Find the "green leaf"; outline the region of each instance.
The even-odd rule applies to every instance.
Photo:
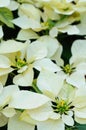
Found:
[[[0,8],[0,21],[5,24],[9,27],[14,28],[14,26],[12,22],[10,21],[13,19],[13,15],[11,11],[7,8],[3,7],[4,8]]]
[[[77,126],[76,126],[78,130],[86,130],[86,124],[82,125],[81,124],[77,124]]]

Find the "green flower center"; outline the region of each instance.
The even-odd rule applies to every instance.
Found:
[[[68,64],[62,67],[63,70],[66,74],[70,74],[76,69],[71,66],[73,65]]]
[[[49,19],[47,21],[41,24],[43,27],[47,27],[49,30],[53,27],[55,26],[56,22]]]
[[[28,64],[27,63],[25,60],[20,59],[16,59],[16,66],[15,64],[16,68],[18,68],[19,69]]]
[[[64,114],[68,114],[67,113],[71,108],[71,103],[68,103],[68,101],[61,99],[60,101],[57,97],[55,100],[55,102],[52,102],[52,107],[54,111],[54,112],[59,113],[60,113],[60,115]]]

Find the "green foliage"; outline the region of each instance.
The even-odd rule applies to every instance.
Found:
[[[77,130],[86,130],[86,124],[82,125],[81,124],[77,124],[76,128],[77,126]]]
[[[14,26],[12,22],[10,21],[13,19],[13,15],[11,11],[7,8],[3,7],[4,8],[0,8],[0,22],[2,22],[2,23],[7,25],[8,27],[13,28],[14,28]]]

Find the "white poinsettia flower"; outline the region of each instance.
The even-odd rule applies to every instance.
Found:
[[[58,66],[59,65],[61,68],[61,70],[58,74],[60,73],[64,75],[65,75],[65,80],[70,84],[78,88],[83,87],[81,86],[85,86],[86,82],[85,80],[86,70],[86,59],[85,54],[86,56],[85,52],[86,53],[85,49],[86,47],[85,40],[76,40],[72,45],[71,49],[72,55],[70,59],[69,60],[69,64],[64,65],[63,61],[61,59],[61,47],[60,50],[58,49],[56,53],[51,59],[55,60]],[[60,57],[59,55],[58,55],[58,50],[59,50]],[[58,57],[59,56],[59,60],[57,59]],[[81,51],[78,51],[79,50]]]
[[[13,82],[16,84],[23,86],[31,86],[32,84],[33,79],[34,75],[33,68],[33,64],[36,60],[44,58],[47,54],[47,49],[42,45],[41,47],[40,44],[36,44],[32,43],[27,46],[27,50],[25,50],[26,52],[25,51],[26,55],[26,56],[25,58],[25,54],[23,58],[20,57],[22,56],[18,57],[17,58],[14,65],[13,66],[17,68],[18,71],[16,71],[20,74],[18,74],[13,78]],[[22,54],[24,52],[21,52],[21,56]]]
[[[79,68],[77,64],[77,66],[74,65],[74,66],[70,64],[66,64],[68,65],[63,66],[61,72],[58,73],[60,73],[66,76],[65,77],[66,82],[67,82],[72,85],[78,88],[81,88],[83,86],[84,87],[86,83],[85,78],[85,72],[81,70],[77,69]],[[80,68],[84,67],[83,66],[83,65],[82,63]],[[85,65],[86,67],[86,64]]]
[[[51,127],[54,128],[59,125],[60,129],[64,130],[65,129],[61,126],[64,126],[65,123],[66,125],[70,126],[74,125],[73,114],[74,112],[74,117],[75,121],[82,124],[86,123],[86,104],[85,100],[86,96],[86,88],[84,87],[83,87],[79,89],[74,88],[68,84],[64,84],[60,92],[57,96],[57,98],[53,99],[50,97],[52,97],[52,93],[50,96],[49,87],[51,86],[47,87],[44,88],[43,86],[45,86],[47,86],[49,82],[49,79],[48,81],[45,74],[45,77],[44,77],[47,81],[47,82],[45,81],[44,83],[44,80],[42,76],[40,75],[42,79],[40,80],[40,84],[38,84],[38,86],[44,94],[48,95],[47,96],[51,98],[51,102],[52,103],[47,103],[44,105],[36,109],[30,110],[28,110],[28,112],[32,118],[38,121],[37,125],[39,129],[39,130],[43,129],[44,130],[44,127],[46,130],[48,130],[46,129],[50,127],[46,125],[47,123],[51,122]],[[59,109],[64,106],[65,104],[65,109]],[[42,87],[42,83],[41,83],[43,80],[43,85]],[[63,110],[64,112],[62,113],[63,112],[59,110]],[[52,92],[54,89],[54,84]],[[61,124],[59,124],[59,122],[60,120]],[[60,116],[61,113],[61,117]],[[57,88],[58,90],[58,87]]]
[[[48,48],[45,41],[45,44],[41,44],[41,42],[36,42],[36,43],[34,42],[30,44],[28,41],[25,43],[18,42],[13,40],[7,40],[9,41],[5,41],[1,42],[0,51],[1,54],[7,55],[7,58],[8,56],[11,62],[11,66],[15,69],[14,70],[16,69],[19,74],[14,77],[13,82],[16,84],[24,86],[30,86],[32,83],[34,75],[33,72],[33,68],[36,66],[34,65],[33,67],[33,63],[38,60],[42,59],[47,56],[48,53],[47,52]],[[55,66],[56,69],[59,67],[56,67],[52,61],[47,62],[52,64],[49,66]],[[55,43],[54,48],[59,46]],[[1,60],[4,61],[1,63],[5,64],[6,63],[2,63],[6,61]],[[54,51],[50,52],[53,53],[54,53]],[[8,69],[7,67],[7,71],[8,73]],[[54,49],[55,50],[58,48]],[[53,69],[54,70],[55,72],[55,69]],[[41,68],[41,65],[40,66]],[[2,74],[2,71],[1,72]]]
[[[41,38],[39,38],[39,39],[35,41],[30,44],[30,43],[28,44],[27,49],[26,49],[22,51],[21,52],[21,56],[16,56],[18,55],[16,52],[17,55],[15,55],[13,63],[14,63],[13,66],[16,70],[17,68],[17,73],[18,73],[13,79],[13,83],[21,86],[31,86],[32,84],[34,75],[33,68],[38,69],[36,70],[41,71],[43,69],[47,69],[53,72],[56,72],[61,70],[56,64],[51,61],[48,57],[52,56],[55,52],[59,45],[56,39],[46,36],[45,36]],[[50,44],[51,43],[47,43],[48,40],[52,40],[50,41],[53,42],[52,49],[51,51]],[[25,53],[25,54],[22,53],[26,52]],[[46,37],[46,41],[45,39]],[[47,67],[46,65],[47,63]]]
[[[73,95],[72,92],[73,94],[75,89],[71,87],[73,86],[68,85],[68,86],[64,88],[64,77],[63,79],[60,75],[59,77],[58,75],[48,71],[41,71],[37,80],[37,85],[38,87],[43,93],[44,94],[51,99],[50,100],[50,101],[46,103],[35,109],[36,108],[32,109],[30,109],[29,108],[28,113],[31,117],[33,119],[37,121],[38,121],[37,126],[40,130],[45,128],[47,130],[47,128],[50,128],[48,127],[50,126],[46,127],[46,123],[50,122],[51,120],[51,126],[52,128],[56,128],[56,126],[59,126],[59,130],[60,129],[64,130],[64,124],[69,125],[67,126],[72,126],[74,123],[74,121],[72,117],[73,115],[73,113],[71,109],[71,100],[70,95],[74,96]],[[42,125],[44,125],[44,126],[42,129]],[[60,108],[64,108],[65,109],[62,109]],[[64,92],[65,89],[65,93]],[[64,94],[62,94],[63,92]],[[65,108],[64,107],[65,104]]]

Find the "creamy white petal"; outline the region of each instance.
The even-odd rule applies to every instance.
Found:
[[[31,27],[30,26],[29,20],[27,16],[22,16],[17,18],[11,21],[13,22],[13,23],[23,29],[27,29]]]
[[[58,34],[58,29],[55,27],[54,27],[49,31],[49,35],[52,37],[56,37]]]
[[[75,116],[75,118],[74,118],[77,123],[82,124],[86,124],[86,118],[82,119],[84,118],[79,118]]]
[[[59,42],[57,41],[58,40],[49,36],[46,35],[41,37],[37,40],[41,43],[39,44],[42,44],[47,47],[48,51],[47,57],[48,56],[49,57],[53,56],[56,51],[59,47]]]
[[[81,20],[80,24],[77,25],[78,29],[80,30],[79,35],[86,35],[86,31],[85,27],[86,23],[86,16],[84,15],[86,11],[81,13],[80,14],[80,22]],[[81,0],[79,0],[79,1],[80,1]],[[84,6],[83,7],[84,9]]]
[[[27,43],[24,43],[13,40],[8,40],[6,41],[2,41],[0,45],[0,54],[11,53],[19,51],[25,48],[26,46],[27,48]]]
[[[80,88],[84,86],[85,86],[85,79],[84,75],[78,72],[75,72],[73,73],[69,76],[66,78],[66,81],[70,84],[78,88]]]
[[[9,103],[9,107],[11,107],[21,109],[33,109],[37,108],[41,106],[51,100],[47,97],[41,94],[36,93],[28,91],[26,91],[22,90],[22,91],[17,92],[14,94],[12,96],[11,102]]]
[[[0,95],[2,93],[3,87],[2,83],[0,81]]]
[[[63,122],[59,119],[57,120],[47,120],[43,122],[39,122],[37,125],[38,130],[57,130],[55,129],[61,130],[65,130],[65,127]]]
[[[11,62],[6,56],[2,55],[0,55],[0,68],[7,68],[11,66]]]
[[[81,62],[83,63],[78,64],[76,68],[76,71],[82,73],[80,74],[84,74],[85,76],[86,72],[86,63],[85,62]]]
[[[86,108],[84,107],[80,109],[75,108],[74,111],[74,113],[76,117],[86,119]]]
[[[17,113],[16,115],[9,119],[8,126],[8,130],[34,130],[35,126],[20,120],[19,116],[20,118],[20,113]]]
[[[61,89],[64,81],[64,76],[56,74],[52,72],[46,70],[42,70],[39,75],[37,81],[37,85],[40,90],[45,94],[50,97],[53,97],[57,96]]]
[[[19,16],[23,16],[24,15],[28,16],[28,17],[38,21],[40,22],[40,11],[38,10],[39,9],[34,6],[34,5],[27,3],[29,4],[26,3],[25,3],[21,4],[21,5],[18,12]],[[32,10],[33,10],[33,11],[32,12]]]
[[[28,46],[27,51],[27,62],[32,62],[36,60],[41,59],[47,56],[47,49],[43,44],[39,44],[41,43],[37,41],[35,42],[33,42]]]
[[[14,11],[18,9],[19,5],[19,3],[13,0],[10,0],[10,5],[9,3],[8,8],[12,11]]]
[[[49,59],[47,58],[43,58],[45,59],[38,60],[33,63],[34,68],[35,68],[40,71],[44,69],[47,70],[48,70],[52,72],[57,72],[61,70],[59,66],[58,66]]]
[[[39,38],[39,37],[33,30],[29,29],[21,29],[18,34],[17,37],[18,40],[22,40],[35,39]]]
[[[12,108],[7,107],[2,110],[3,115],[5,115],[7,117],[11,117],[15,115],[16,113],[16,111]]]
[[[13,23],[23,29],[27,29],[31,28],[35,30],[39,30],[37,29],[41,28],[41,26],[39,22],[33,19],[29,18],[26,16],[22,16],[17,18],[11,21],[13,22]]]
[[[28,69],[28,66],[26,65],[24,66],[17,71],[18,73],[22,73]]]
[[[0,76],[2,76],[8,74],[14,70],[14,68],[13,70],[10,66],[9,68],[0,68]]]
[[[61,32],[65,33],[66,31],[69,35],[78,34],[79,34],[79,29],[74,25],[67,25],[67,26],[63,28],[61,28],[57,29]]]
[[[14,85],[10,85],[5,87],[4,86],[2,93],[0,95],[0,106],[8,105],[6,104],[10,101],[11,95],[17,91],[19,91],[19,90],[18,86]]]
[[[4,86],[6,82],[8,77],[8,74],[0,76],[0,81]]]
[[[86,87],[82,87],[78,89],[77,90],[73,99],[74,99],[72,104],[77,108],[81,108],[86,106],[86,100],[85,102],[86,96]]]
[[[63,122],[67,125],[69,126],[73,126],[74,124],[74,122],[73,117],[72,117],[68,115],[63,114],[62,117]]]
[[[4,34],[3,31],[2,26],[0,26],[0,38],[2,38]]]
[[[0,7],[5,7],[9,5],[10,4],[10,0],[3,0],[5,1],[1,0],[0,1]]]
[[[0,114],[0,127],[1,127],[5,126],[8,122],[8,118],[6,117],[1,113]]]
[[[53,60],[58,64],[56,65],[63,66],[64,64],[64,62],[62,58],[61,57],[63,49],[62,45],[59,45],[59,47],[55,53],[51,58]]]
[[[78,59],[82,59],[80,60],[85,59],[86,59],[85,54],[86,56],[86,49],[85,51],[86,45],[86,40],[77,40],[75,41],[74,41],[71,48],[72,56],[70,60],[70,64],[71,63],[77,62]],[[78,51],[79,50],[81,51]]]
[[[66,11],[62,10],[61,10],[58,8],[53,7],[54,11],[59,14],[68,15],[70,15],[75,11],[70,9]]]
[[[38,121],[42,121],[46,120],[51,117],[51,115],[53,111],[51,107],[51,104],[47,103],[45,104],[40,107],[36,109],[28,110],[28,114],[34,119]]]
[[[73,99],[75,100],[71,103],[77,108],[81,108],[86,106],[86,101],[85,103],[86,96],[77,96],[77,97]]]
[[[17,75],[13,78],[13,83],[17,85],[24,86],[31,86],[32,84],[33,79],[34,75],[33,71],[32,66],[29,66],[28,69],[27,68],[24,72]]]
[[[24,110],[22,114],[20,116],[20,120],[22,120],[23,121],[31,124],[34,125],[38,122],[37,121],[31,118],[32,117],[28,114],[28,110]]]

